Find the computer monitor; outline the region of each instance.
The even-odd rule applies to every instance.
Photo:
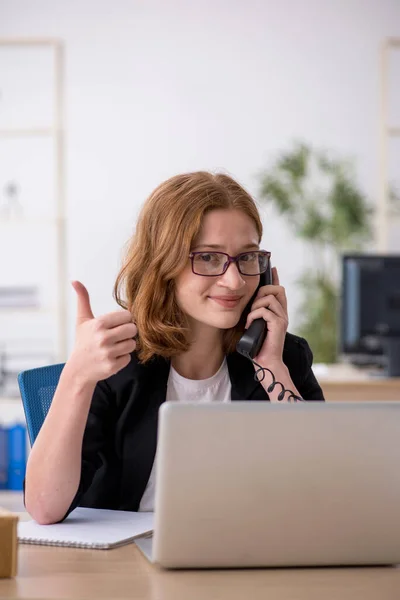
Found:
[[[392,377],[400,376],[400,255],[382,255],[350,254],[343,256],[342,273],[340,336],[340,350],[352,362],[356,364],[374,363],[383,366],[387,375]]]

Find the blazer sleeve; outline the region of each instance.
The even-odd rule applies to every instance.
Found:
[[[75,496],[67,512],[61,520],[64,520],[76,507],[80,505],[81,499],[90,487],[97,472],[104,464],[108,446],[112,443],[115,427],[116,418],[115,417],[115,401],[114,394],[106,380],[97,383],[92,399],[83,438],[80,482]]]
[[[300,338],[302,348],[301,357],[301,371],[303,375],[299,391],[303,399],[309,401],[323,401],[325,400],[322,389],[317,380],[312,370],[313,354],[308,342],[304,338]]]

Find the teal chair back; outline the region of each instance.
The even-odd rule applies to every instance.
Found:
[[[22,372],[18,375],[18,381],[24,410],[28,433],[31,445],[33,444],[38,434],[50,407],[64,364],[64,363],[26,370]]]

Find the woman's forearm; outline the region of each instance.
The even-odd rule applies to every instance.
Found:
[[[268,394],[271,402],[287,401],[291,391],[295,395],[301,397],[301,395],[295,386],[292,380],[288,369],[284,363],[281,362],[268,365],[268,369],[273,372],[276,381],[281,383],[288,392],[285,393],[283,401],[278,398],[282,391],[281,385],[276,385],[272,391],[268,391],[268,387],[273,383],[272,375],[266,370],[264,371],[265,375],[263,380],[261,383]]]
[[[25,505],[27,510],[36,521],[43,524],[55,523],[64,517],[77,491],[80,482],[82,442],[95,385],[80,379],[78,373],[67,362],[61,375],[50,409],[30,453],[27,466],[25,484]]]

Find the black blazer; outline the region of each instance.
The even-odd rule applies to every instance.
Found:
[[[160,405],[165,401],[170,367],[170,361],[159,356],[144,365],[139,363],[134,352],[130,364],[112,377],[98,383],[93,396],[83,440],[81,478],[77,493],[66,515],[77,506],[137,511],[150,475],[156,452],[158,412]],[[287,333],[284,347],[283,358],[295,385],[305,400],[323,400],[323,393],[312,371],[312,353],[307,342],[303,339]],[[262,385],[254,379],[255,371],[250,361],[235,352],[226,357],[232,388],[231,395],[232,401],[242,400],[265,401],[270,399]]]

